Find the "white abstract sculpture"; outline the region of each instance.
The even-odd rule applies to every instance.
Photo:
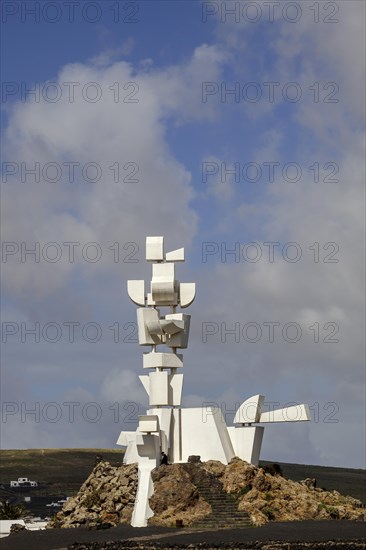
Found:
[[[149,374],[139,376],[149,398],[149,408],[146,415],[139,417],[139,425],[135,432],[121,432],[117,444],[127,447],[124,457],[125,464],[138,463],[138,486],[131,526],[146,526],[148,518],[154,515],[149,505],[149,499],[153,492],[151,472],[160,462],[161,453],[165,451],[171,463],[187,462],[189,455],[200,455],[203,461],[218,460],[226,464],[235,456],[255,465],[259,462],[264,427],[254,425],[258,423],[306,421],[310,420],[309,408],[304,404],[263,413],[264,396],[257,395],[243,402],[237,411],[234,420],[234,426],[228,428],[219,406],[209,406],[198,408],[181,408],[183,374],[177,372],[183,365],[183,355],[176,350],[188,348],[190,316],[176,311],[177,307],[186,308],[195,300],[195,283],[180,283],[175,277],[175,262],[184,261],[184,247],[164,254],[164,237],[146,237],[146,260],[153,262],[150,292],[145,292],[145,282],[141,280],[128,281],[127,288],[131,300],[138,305],[137,318],[139,345],[151,347],[149,352],[143,354],[143,369],[150,369]],[[156,351],[160,345],[166,346],[170,351]],[[170,308],[165,315],[161,315],[161,308]]]

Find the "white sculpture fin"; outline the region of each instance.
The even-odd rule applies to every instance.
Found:
[[[179,292],[180,306],[183,308],[187,307],[194,301],[196,292],[196,287],[195,283],[180,283],[179,288]]]
[[[182,393],[183,383],[183,374],[173,374],[169,376],[169,389],[168,387],[169,395],[169,404],[172,406],[180,406],[181,404]]]
[[[149,375],[139,375],[139,378],[144,388],[148,395],[150,395],[150,390]]]
[[[262,409],[265,397],[262,395],[255,395],[243,402],[238,409],[234,418],[234,424],[240,424],[253,423],[258,422],[262,411],[260,410]]]
[[[180,248],[167,253],[165,257],[167,262],[177,262],[182,261],[182,263],[185,259],[184,250],[184,248]]]
[[[136,304],[140,306],[145,306],[145,280],[127,280],[127,288],[128,294],[131,300]]]
[[[260,423],[283,422],[287,422],[310,421],[311,417],[309,407],[306,403],[280,409],[272,411],[265,412],[260,415],[259,421]]]

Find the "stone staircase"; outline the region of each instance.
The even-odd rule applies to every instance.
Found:
[[[211,506],[212,512],[202,520],[193,525],[194,528],[228,528],[251,527],[252,525],[249,515],[246,512],[238,510],[238,501],[234,496],[230,495],[224,491],[222,484],[215,476],[205,470],[198,464],[184,464],[184,467],[189,474],[192,482],[196,487],[201,497],[205,499]]]

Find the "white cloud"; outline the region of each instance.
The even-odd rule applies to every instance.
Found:
[[[43,245],[52,241],[61,244],[69,241],[82,243],[96,242],[107,247],[115,241],[144,243],[145,234],[169,234],[170,246],[178,245],[190,243],[196,231],[197,215],[189,204],[194,195],[189,172],[177,161],[166,140],[164,118],[173,112],[180,116],[201,117],[199,87],[202,77],[212,78],[218,74],[223,56],[216,48],[203,45],[198,48],[185,65],[159,70],[153,68],[135,71],[127,62],[117,62],[105,67],[99,65],[69,64],[61,70],[57,82],[62,93],[59,102],[42,101],[15,104],[11,112],[5,140],[7,162],[18,162],[19,172],[5,184],[3,189],[6,223],[3,230],[4,240],[18,243],[27,242],[29,247],[38,240]],[[62,248],[62,259],[55,264],[43,260],[38,264],[28,257],[28,261],[19,267],[20,254],[8,260],[4,265],[6,288],[13,295],[29,293],[37,300],[65,289],[80,264],[68,262],[68,249]],[[88,162],[99,163],[101,178],[96,184],[83,180],[81,170]],[[42,181],[42,169],[48,163],[56,163],[62,170],[62,179],[54,184],[46,180],[54,176],[53,170]],[[26,169],[34,168],[36,162],[40,163],[41,183],[34,183],[33,175],[27,175],[25,183],[18,183],[21,176],[21,162]],[[75,182],[70,182],[69,167],[62,164],[69,161],[80,163],[75,170]],[[85,266],[89,272],[106,265],[104,260],[93,266],[89,262]],[[120,168],[119,184],[114,182],[116,172],[111,169],[117,162]],[[78,83],[74,89],[75,102],[70,102],[70,82]],[[84,99],[93,97],[97,89],[101,94],[100,100],[94,103]],[[134,171],[136,182],[121,181]]]

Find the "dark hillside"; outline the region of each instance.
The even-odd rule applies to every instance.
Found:
[[[317,481],[317,486],[329,491],[336,490],[342,494],[351,496],[360,500],[366,505],[366,471],[362,469],[357,469],[319,466],[313,465],[307,465],[283,463],[278,463],[281,467],[284,477],[297,481],[303,480],[307,478],[315,478]],[[269,465],[272,463],[265,461],[260,461],[261,466]]]
[[[28,450],[6,450],[0,451],[0,484],[8,486],[11,479],[15,480],[19,477],[27,477],[32,480],[38,481],[42,486],[38,489],[31,490],[32,494],[71,494],[77,491],[81,485],[89,475],[94,466],[96,456],[101,455],[103,459],[115,464],[123,461],[123,451],[116,449],[30,449]]]

